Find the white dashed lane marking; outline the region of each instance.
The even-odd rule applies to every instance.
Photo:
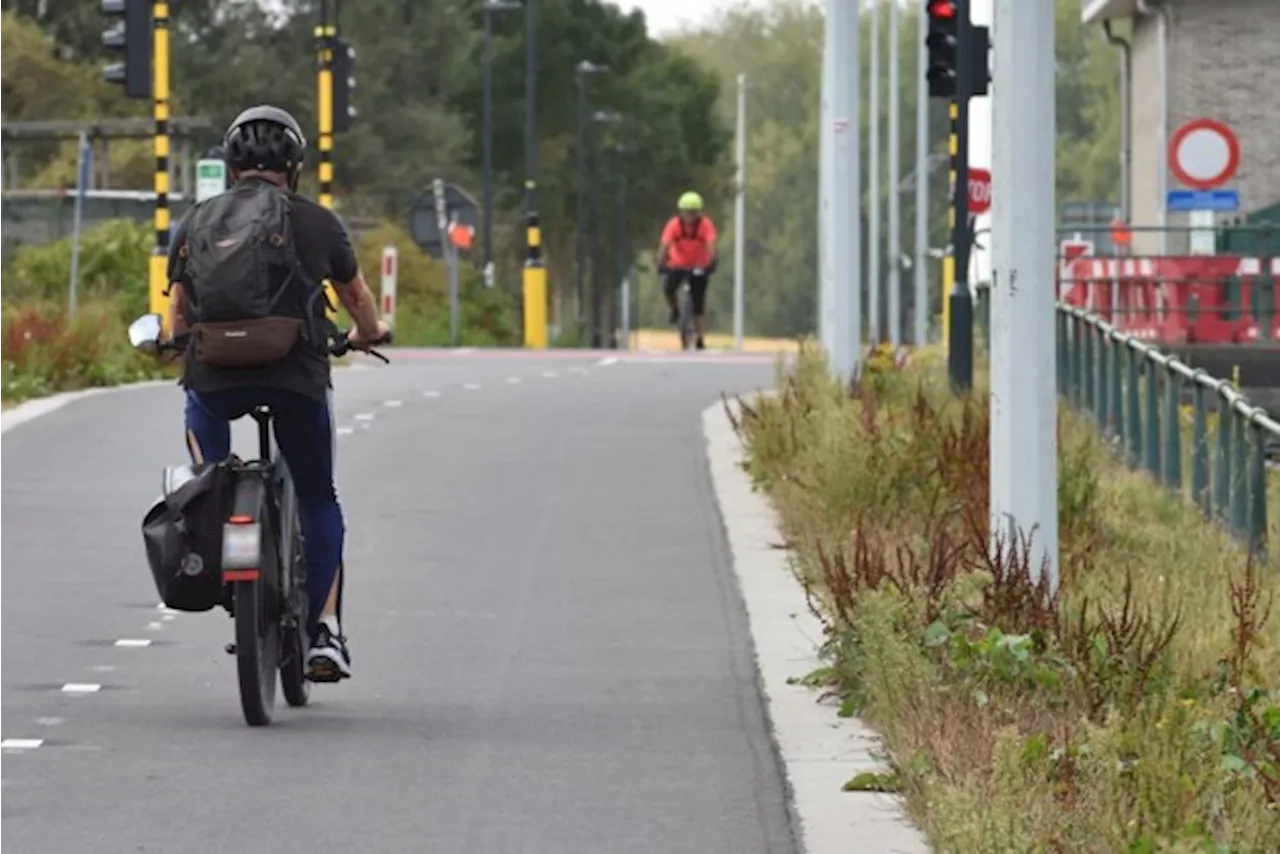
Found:
[[[151,644],[151,640],[147,639],[119,639],[115,641],[114,645],[118,647],[135,648],[147,647]]]
[[[0,740],[0,749],[10,749],[23,750],[39,748],[43,743],[43,739],[33,738],[8,738]]]
[[[394,408],[402,406],[403,400],[393,399],[384,402],[384,405],[389,408]]]
[[[84,694],[95,693],[101,690],[102,685],[95,683],[65,683],[60,690],[64,693],[75,694]]]
[[[336,431],[337,435],[351,435],[355,430],[351,427],[342,426],[337,428]]]
[[[144,628],[149,631],[157,631],[161,630],[163,626],[160,621],[155,621],[148,623]]]
[[[422,392],[422,397],[427,398],[436,398],[440,397],[440,392],[433,390],[427,390]]]
[[[354,416],[355,420],[364,422],[373,420],[375,416],[374,413],[359,413]]]
[[[548,379],[552,378],[556,378],[558,376],[557,372],[553,371],[544,371],[542,374],[543,377]]]
[[[612,356],[601,359],[597,364],[602,367],[610,366],[615,364],[618,362],[618,358]]]
[[[521,381],[521,379],[517,377],[508,377],[505,381],[509,384],[519,384]]]
[[[474,383],[468,383],[464,385],[464,389],[471,391],[478,390],[482,387],[478,384]]]

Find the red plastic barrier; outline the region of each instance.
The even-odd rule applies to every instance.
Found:
[[[1088,309],[1139,339],[1165,344],[1248,343],[1268,334],[1252,316],[1252,305],[1259,300],[1271,303],[1271,339],[1280,339],[1280,311],[1276,311],[1276,285],[1280,283],[1280,258],[1259,259],[1233,256],[1117,257],[1101,258],[1087,255],[1063,260],[1059,266],[1058,293],[1065,302]],[[1273,296],[1266,301],[1262,286],[1270,282]]]

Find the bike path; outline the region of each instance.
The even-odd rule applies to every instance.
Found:
[[[182,459],[179,392],[166,386],[91,397],[5,433],[3,447],[3,737],[45,739],[40,748],[4,751],[3,811],[6,852],[186,852],[343,850],[369,852],[794,852],[781,780],[762,714],[745,620],[727,565],[723,532],[708,482],[699,413],[723,391],[749,391],[771,384],[771,365],[549,358],[486,359],[479,355],[419,359],[337,373],[340,489],[348,520],[348,620],[356,677],[338,686],[314,686],[312,707],[292,711],[279,698],[274,726],[250,730],[239,715],[233,659],[221,651],[233,628],[224,613],[166,615],[159,611],[142,555],[138,521],[157,490],[161,466]],[[237,427],[236,448],[250,448],[252,424]],[[66,683],[102,686],[88,693],[65,693]],[[147,646],[115,647],[121,639],[151,641]]]

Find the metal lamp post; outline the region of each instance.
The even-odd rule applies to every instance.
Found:
[[[601,257],[601,230],[602,214],[601,189],[607,180],[603,174],[598,174],[592,182],[591,218],[592,224],[590,239],[592,250],[592,347],[599,350],[603,345],[603,316],[602,307],[603,289],[601,283],[601,269],[603,265]],[[591,115],[591,127],[602,125],[615,125],[622,120],[622,116],[614,111],[599,110]],[[592,143],[593,160],[599,173],[607,172],[607,165],[601,149],[595,145],[593,136]]]
[[[486,284],[493,285],[492,242],[493,177],[492,146],[493,133],[492,52],[492,15],[522,9],[522,4],[509,0],[487,0],[482,7],[484,30],[482,146],[483,152],[483,189],[482,236],[483,266]]]
[[[585,330],[586,323],[585,276],[585,258],[584,223],[586,216],[586,150],[587,100],[586,82],[588,77],[608,70],[606,66],[584,60],[575,65],[575,79],[577,86],[575,159],[576,157],[576,199],[574,249],[574,272],[578,327],[580,340]]]

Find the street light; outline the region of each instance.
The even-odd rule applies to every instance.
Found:
[[[594,146],[594,134],[592,140],[592,150],[599,174],[592,184],[592,229],[591,233],[592,257],[592,346],[597,349],[603,346],[603,318],[602,305],[603,289],[601,285],[601,271],[604,265],[601,256],[602,243],[600,230],[603,217],[600,189],[607,181],[607,161],[599,147]],[[605,110],[596,110],[591,117],[591,127],[599,126],[616,125],[622,121],[622,116],[616,112]]]
[[[482,7],[484,28],[482,148],[483,152],[483,209],[482,232],[484,273],[487,285],[493,285],[492,250],[493,171],[492,154],[493,122],[492,113],[492,15],[521,9],[523,4],[509,0],[487,0]]]
[[[586,215],[586,139],[587,101],[586,82],[588,77],[606,72],[608,67],[584,60],[575,65],[575,79],[577,86],[576,122],[576,206],[574,243],[575,283],[579,336],[585,331],[585,298],[584,287],[585,265],[585,246],[583,226]]]
[[[624,342],[630,342],[630,292],[627,286],[631,264],[630,249],[627,236],[628,228],[626,213],[627,184],[623,161],[628,156],[635,153],[635,149],[620,143],[613,143],[606,146],[606,152],[613,155],[613,171],[616,185],[613,201],[614,205],[611,271],[612,279],[611,292],[612,296],[610,317],[611,347],[617,350],[620,346],[616,333],[620,326]],[[621,323],[619,323],[619,308],[621,312]]]

